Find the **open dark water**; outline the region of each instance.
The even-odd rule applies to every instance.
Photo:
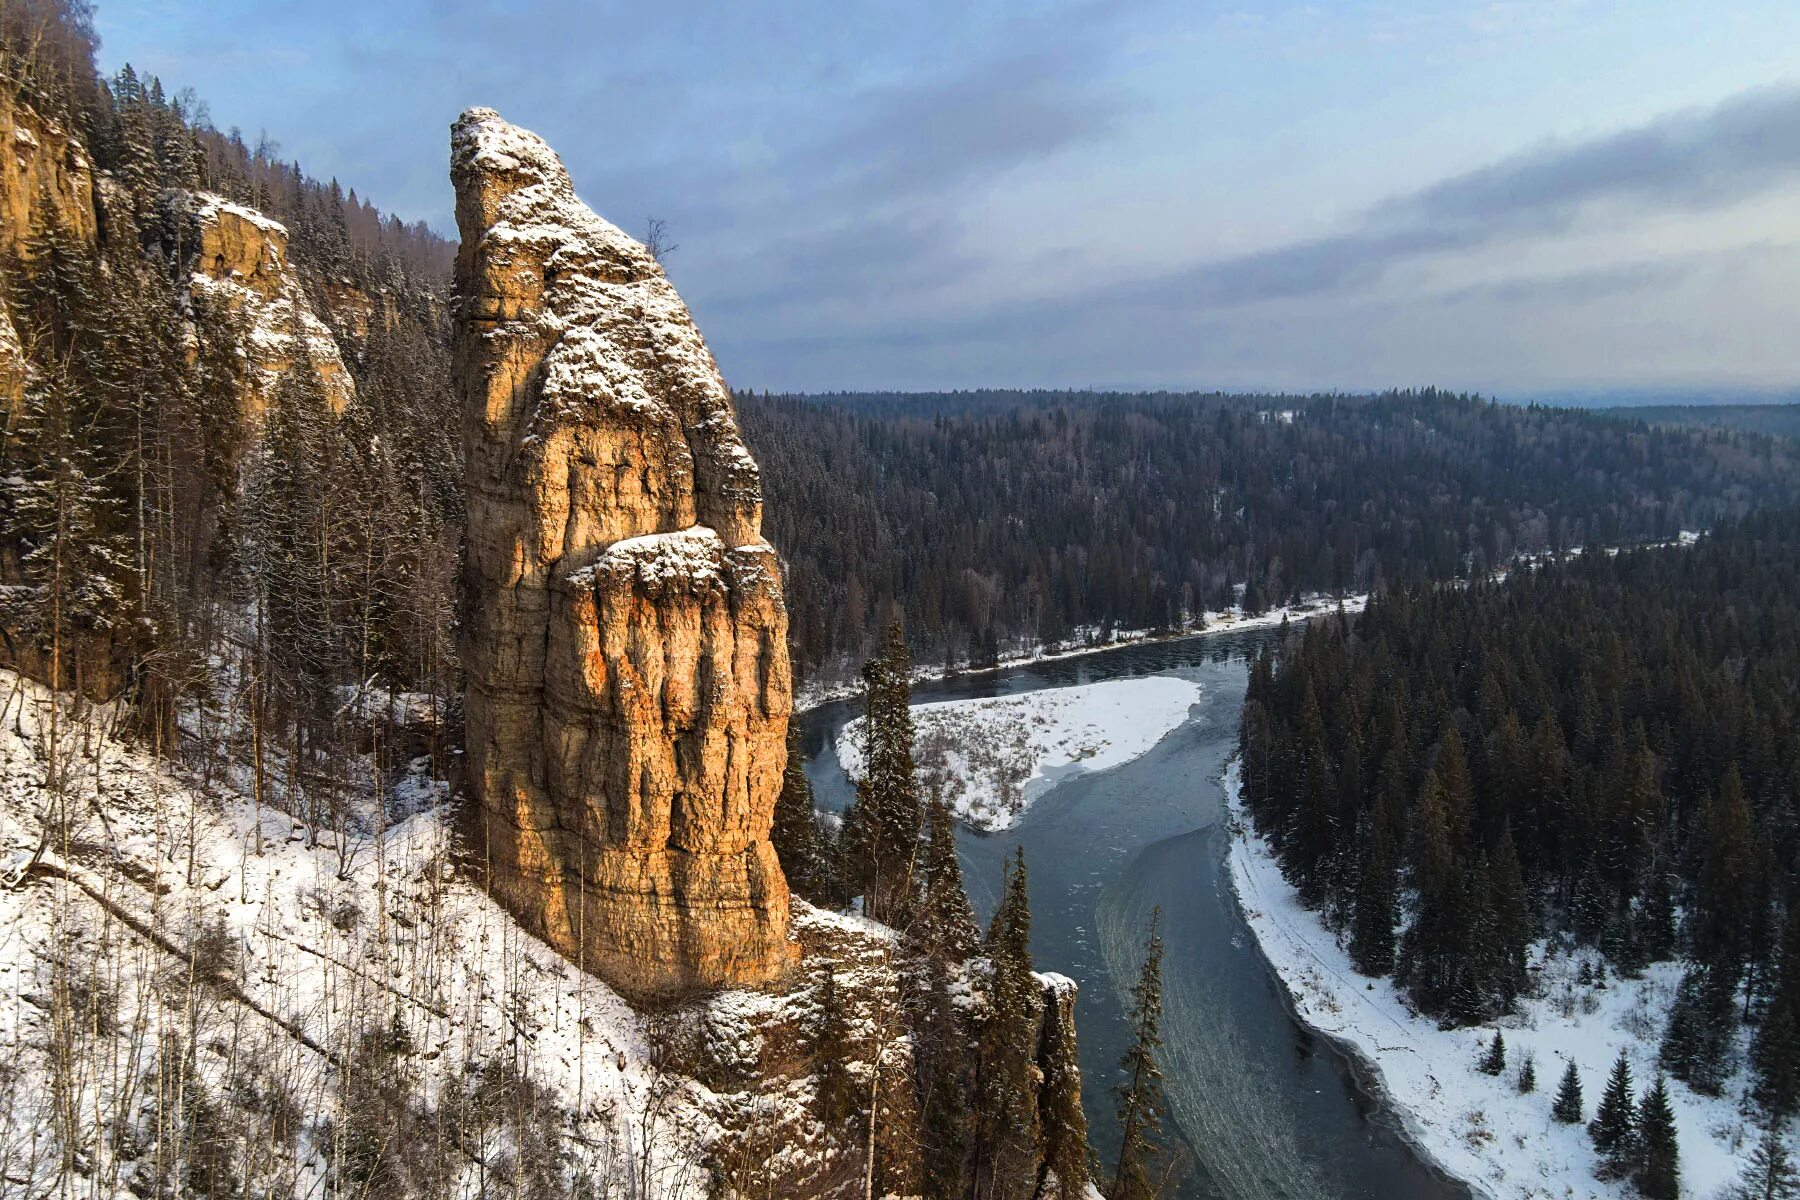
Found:
[[[960,850],[972,900],[984,920],[995,905],[1004,857],[1023,845],[1029,871],[1034,959],[1039,969],[1063,972],[1080,983],[1077,1019],[1090,1129],[1103,1166],[1117,1153],[1111,1090],[1127,1037],[1122,1003],[1136,971],[1150,911],[1160,904],[1165,941],[1163,1057],[1172,1130],[1190,1154],[1179,1197],[1239,1200],[1467,1200],[1467,1189],[1440,1176],[1417,1158],[1339,1052],[1298,1025],[1238,909],[1225,861],[1227,837],[1220,775],[1234,744],[1247,675],[1246,655],[1274,634],[1266,630],[1224,633],[1120,649],[915,687],[916,701],[1010,694],[1141,675],[1178,675],[1200,681],[1205,691],[1185,722],[1147,754],[1114,770],[1068,778],[1040,797],[1014,829],[991,836],[962,831]],[[801,716],[809,772],[821,807],[842,808],[851,792],[831,749],[834,732],[857,713],[855,705],[838,701]]]

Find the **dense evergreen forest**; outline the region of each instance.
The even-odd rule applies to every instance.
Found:
[[[1800,449],[1787,442],[1726,432],[1650,428],[1576,410],[1507,406],[1430,390],[1367,396],[1258,396],[1029,392],[738,397],[745,434],[765,472],[767,534],[786,559],[796,658],[814,677],[841,678],[873,651],[872,632],[903,615],[915,655],[924,662],[983,662],[1003,649],[1067,640],[1086,630],[1175,629],[1239,599],[1253,612],[1284,603],[1298,592],[1365,591],[1411,579],[1476,576],[1520,553],[1664,539],[1767,503],[1800,499]]]
[[[1636,420],[1655,425],[1716,427],[1791,438],[1800,437],[1800,403],[1778,404],[1661,405],[1600,410],[1623,420]]]
[[[1800,1097],[1800,864],[1800,513],[1789,508],[1728,522],[1693,546],[1581,555],[1473,586],[1405,586],[1375,599],[1360,618],[1319,620],[1255,662],[1241,727],[1243,796],[1301,895],[1343,934],[1357,968],[1372,976],[1395,975],[1420,1010],[1453,1025],[1484,1021],[1506,1011],[1531,984],[1532,943],[1595,946],[1620,973],[1677,958],[1686,970],[1661,1046],[1662,1067],[1700,1092],[1714,1095],[1743,1063],[1737,1046],[1744,1021],[1755,1029],[1750,1056],[1755,1096],[1771,1116],[1792,1114]]]

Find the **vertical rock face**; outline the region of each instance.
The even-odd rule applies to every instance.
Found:
[[[57,123],[13,98],[10,88],[0,89],[0,222],[0,256],[26,257],[33,238],[59,228],[77,240],[93,243],[97,229],[94,172],[78,140]],[[14,408],[21,399],[25,375],[25,358],[4,296],[0,294],[0,406]]]
[[[169,192],[164,198],[186,221],[191,290],[241,317],[247,368],[244,404],[247,417],[260,421],[283,374],[298,367],[316,372],[330,408],[341,413],[354,397],[355,385],[330,330],[313,310],[300,279],[287,257],[288,233],[283,225],[260,212],[207,192]]]
[[[539,137],[473,108],[452,129],[452,170],[460,235],[454,353],[464,406],[468,517],[463,614],[469,784],[477,799],[492,887],[517,915],[573,958],[632,996],[771,982],[792,965],[786,885],[768,837],[784,762],[792,695],[778,559],[760,534],[760,475],[740,438],[729,394],[684,305],[648,251],[582,205],[560,160]]]

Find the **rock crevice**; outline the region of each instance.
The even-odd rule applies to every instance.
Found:
[[[454,356],[464,405],[468,520],[463,603],[468,766],[492,888],[522,920],[580,963],[632,996],[667,996],[709,987],[766,984],[785,973],[797,954],[787,937],[788,891],[767,835],[783,768],[791,689],[779,561],[762,537],[759,474],[739,435],[729,393],[685,307],[649,251],[582,205],[560,160],[541,139],[484,109],[472,109],[452,129],[452,170],[460,235]]]

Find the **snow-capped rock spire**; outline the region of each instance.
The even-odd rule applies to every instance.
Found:
[[[628,993],[643,995],[771,981],[795,956],[786,934],[789,895],[768,836],[784,763],[791,690],[779,562],[761,535],[758,469],[740,439],[730,395],[687,310],[648,250],[582,205],[559,158],[541,139],[485,109],[469,109],[452,128],[452,171],[462,243],[457,262],[456,369],[464,400],[468,512],[464,638],[470,785],[479,797],[492,885],[514,912],[564,951]]]

